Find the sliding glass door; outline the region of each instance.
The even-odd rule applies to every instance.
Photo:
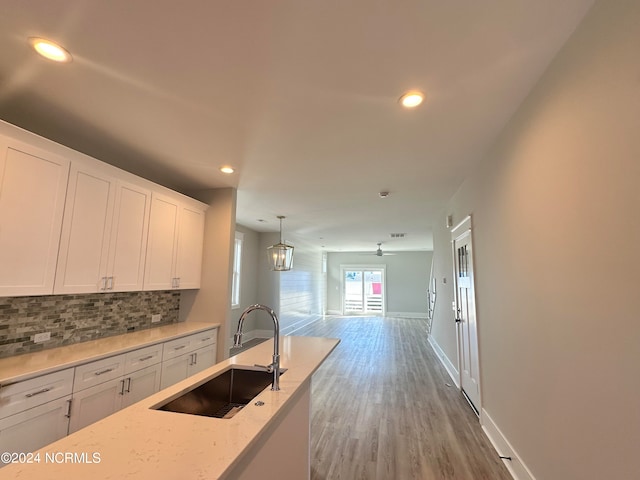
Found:
[[[384,292],[384,268],[380,268],[347,266],[342,266],[343,302],[343,314],[371,314],[384,315],[385,311]]]

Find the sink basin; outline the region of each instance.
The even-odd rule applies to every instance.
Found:
[[[219,418],[230,418],[272,383],[273,374],[265,371],[246,368],[232,367],[213,378],[176,398],[152,408],[160,410],[178,413],[198,415]],[[282,375],[286,369],[280,369]]]

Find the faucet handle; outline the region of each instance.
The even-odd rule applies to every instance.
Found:
[[[241,348],[242,346],[242,333],[237,333],[235,334],[234,335],[234,341],[233,348]]]
[[[257,367],[265,369],[267,373],[273,373],[274,369],[274,368],[273,364],[267,365],[254,364],[255,367]]]

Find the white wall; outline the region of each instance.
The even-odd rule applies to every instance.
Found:
[[[596,3],[492,148],[478,170],[465,182],[442,217],[451,212],[456,222],[473,213],[475,261],[483,407],[534,477],[539,480],[627,480],[640,477],[640,374],[640,326],[637,311],[640,232],[638,213],[640,206],[640,1],[609,0]],[[437,305],[433,336],[448,356],[455,363],[455,330],[445,306]],[[436,234],[436,263],[439,279],[452,270],[450,246],[445,244],[446,232]]]
[[[322,268],[322,252],[317,248],[311,247],[293,236],[289,235],[284,241],[294,245],[293,269],[289,271],[283,272],[273,272],[268,269],[266,253],[259,256],[259,295],[261,302],[272,307],[278,313],[282,335],[288,334],[303,325],[320,317],[323,309],[324,295]],[[260,238],[260,250],[266,252],[267,247],[279,242],[279,234],[261,233]],[[260,328],[272,330],[272,323],[266,314],[260,313]]]
[[[237,326],[237,322],[243,310],[251,305],[258,303],[258,266],[259,244],[259,233],[236,223],[236,231],[243,234],[243,241],[241,265],[240,286],[240,306],[232,308],[231,313],[232,334]],[[245,321],[244,330],[248,332],[256,329],[256,318],[252,315],[248,315]]]
[[[210,205],[205,215],[205,223],[201,287],[199,290],[183,291],[181,297],[180,315],[182,320],[220,323],[218,337],[217,360],[220,361],[228,357],[231,304],[231,285],[233,252],[235,233],[236,190],[232,188],[223,188],[198,192],[196,198]]]
[[[327,256],[327,309],[329,313],[340,313],[342,309],[341,300],[341,265],[386,265],[386,310],[389,315],[404,315],[427,318],[427,300],[426,291],[428,287],[432,256],[432,252],[423,252],[399,252],[395,255],[384,256],[364,255],[358,253],[336,252],[330,252]]]

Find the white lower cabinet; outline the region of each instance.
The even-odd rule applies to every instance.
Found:
[[[129,406],[159,391],[160,390],[161,364],[156,364],[130,374],[124,379],[125,383],[124,395],[122,397],[122,408]]]
[[[160,388],[163,389],[189,377],[215,364],[216,356],[217,352],[216,347],[216,330],[211,330],[195,334],[165,343],[163,349],[162,375]]]
[[[69,433],[72,433],[103,418],[115,412],[120,408],[121,402],[120,393],[122,390],[123,380],[119,379],[114,379],[78,392],[74,392],[73,397],[70,422],[69,427]]]
[[[69,428],[69,433],[72,433],[114,413],[119,410],[147,397],[159,390],[161,369],[159,363],[126,375],[74,393],[73,398]]]
[[[0,452],[32,452],[67,435],[69,423],[69,409],[71,401],[71,394],[61,398],[10,416],[0,420]]]
[[[214,344],[170,359],[162,363],[162,379],[160,389],[163,389],[189,377],[215,364],[216,352],[216,345]]]
[[[67,435],[69,420],[69,412],[74,372],[73,368],[63,370],[27,380],[4,386],[0,389],[0,452],[29,453]]]
[[[0,452],[32,452],[137,402],[214,364],[216,360],[217,328],[208,330],[127,352],[1,387],[0,392]]]

